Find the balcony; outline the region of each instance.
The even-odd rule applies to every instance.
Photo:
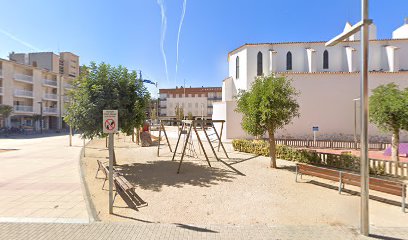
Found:
[[[70,102],[71,100],[69,96],[64,96],[64,101],[66,102]]]
[[[2,73],[2,69],[0,69],[0,78],[4,77],[3,76]]]
[[[3,95],[3,87],[0,87],[0,95]]]
[[[48,100],[53,100],[57,101],[58,99],[58,95],[56,94],[45,93],[43,97],[43,99]]]
[[[53,80],[45,79],[43,79],[43,84],[47,86],[56,87],[57,87],[57,81]]]
[[[31,113],[33,112],[33,108],[32,106],[20,105],[14,105],[14,112],[27,112]]]
[[[33,93],[34,92],[20,89],[15,89],[14,92],[14,96],[17,97],[32,98],[33,98]]]
[[[14,76],[14,80],[30,83],[33,83],[33,77],[28,75],[17,73],[15,73]]]
[[[56,108],[49,107],[45,107],[43,110],[43,113],[50,114],[56,114],[58,113],[58,109]]]
[[[72,85],[68,83],[64,83],[64,88],[71,89],[74,87]]]

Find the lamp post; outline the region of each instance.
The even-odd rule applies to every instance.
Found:
[[[36,103],[40,104],[40,117],[41,115],[40,124],[40,132],[42,135],[43,131],[43,101],[42,103],[41,101]]]
[[[360,165],[361,185],[360,222],[360,233],[365,236],[369,236],[369,172],[368,149],[368,60],[369,30],[369,26],[372,22],[372,20],[368,18],[369,14],[368,7],[368,0],[361,0],[361,21],[351,27],[349,30],[342,33],[329,41],[324,45],[329,46],[333,46],[341,42],[361,30],[361,70],[360,97],[361,129],[360,139],[361,145],[360,151],[361,161]]]

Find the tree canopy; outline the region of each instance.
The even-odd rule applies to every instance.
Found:
[[[395,83],[390,83],[385,85],[381,85],[374,89],[369,101],[370,114],[369,115],[370,121],[378,126],[381,130],[392,133],[392,159],[395,161],[399,161],[399,135],[401,130],[408,130],[408,89],[400,90]]]
[[[150,95],[135,71],[128,71],[124,66],[114,67],[106,63],[102,63],[98,65],[92,62],[89,66],[82,66],[80,75],[74,82],[74,88],[70,93],[71,101],[67,108],[67,112],[63,119],[71,126],[80,130],[85,138],[93,138],[99,136],[104,136],[103,132],[102,115],[103,110],[118,110],[119,120],[119,130],[129,135],[133,133],[134,128],[139,128],[143,123],[146,117],[145,110],[149,103]]]
[[[408,125],[408,89],[400,90],[395,83],[390,83],[388,84],[379,86],[372,91],[372,96],[370,96],[370,100],[369,104],[370,108],[370,121],[378,126],[381,130],[386,131],[392,131],[395,129],[407,129]]]
[[[0,104],[0,114],[1,116],[4,120],[10,116],[13,112],[13,107],[9,105]]]
[[[298,91],[291,85],[291,81],[284,77],[285,76],[277,77],[273,75],[263,76],[257,78],[252,85],[250,91],[240,91],[238,95],[237,107],[236,111],[244,114],[241,124],[243,129],[250,134],[256,136],[260,136],[268,132],[270,145],[271,167],[276,167],[275,144],[274,135],[275,131],[290,123],[292,119],[299,116],[299,106],[297,102]]]

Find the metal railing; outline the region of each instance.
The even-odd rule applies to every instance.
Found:
[[[14,105],[14,111],[17,112],[33,112],[33,108],[32,106],[20,105]]]
[[[17,96],[24,97],[28,97],[32,98],[33,97],[33,93],[34,92],[20,89],[15,89],[14,91],[14,95]]]
[[[46,107],[43,109],[44,113],[58,113],[58,109],[56,108]]]
[[[14,74],[14,79],[17,80],[21,81],[28,82],[32,83],[33,81],[33,77],[28,75],[17,73]]]
[[[48,99],[57,100],[58,99],[58,95],[56,94],[45,93],[44,95],[44,99]]]
[[[70,89],[74,87],[72,85],[68,83],[64,83],[64,88],[70,88]]]
[[[290,139],[277,139],[275,140],[276,144],[285,145],[295,147],[300,147],[321,148],[325,148],[348,149],[359,149],[360,147],[360,142],[348,141],[342,141],[320,140],[313,141],[313,140]],[[383,150],[389,146],[391,144],[387,143],[369,143],[368,148],[374,150]]]
[[[57,81],[53,80],[45,79],[43,79],[43,83],[46,85],[55,86],[57,86]]]

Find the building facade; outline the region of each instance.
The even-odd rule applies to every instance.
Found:
[[[222,100],[222,87],[213,87],[189,88],[177,87],[174,89],[160,89],[159,92],[160,96],[159,99],[159,115],[160,119],[176,119],[176,107],[183,109],[184,116],[188,118],[189,112],[196,119],[211,119],[213,112],[213,106],[214,102],[218,102]]]
[[[240,90],[249,90],[251,85],[258,76],[274,74],[278,76],[285,76],[293,81],[293,85],[300,93],[298,100],[300,107],[300,117],[278,132],[277,136],[292,138],[313,138],[312,127],[319,126],[318,137],[328,139],[346,139],[351,140],[355,130],[359,133],[360,117],[357,113],[359,109],[359,102],[354,100],[360,97],[360,35],[356,33],[347,40],[332,47],[325,47],[325,41],[311,42],[294,42],[246,44],[228,53],[229,67],[229,77],[223,81],[222,92],[222,102],[214,105],[213,119],[221,119],[226,120],[226,127],[223,134],[226,138],[245,138],[249,137],[240,126],[242,116],[234,111],[236,104],[234,98]],[[380,85],[394,82],[402,88],[408,87],[408,21],[404,25],[393,32],[393,39],[376,39],[376,25],[370,25],[369,70],[369,85],[370,91]],[[369,131],[372,137],[383,135],[375,126],[370,124]],[[356,113],[358,125],[354,128],[354,117]],[[347,22],[345,29],[352,26]]]
[[[62,118],[65,111],[65,107],[69,100],[67,94],[72,88],[72,83],[75,77],[79,76],[79,57],[73,54],[62,55],[58,55],[51,52],[42,52],[40,53],[31,53],[27,54],[21,53],[11,53],[9,57],[10,60],[0,59],[0,104],[8,105],[13,107],[13,113],[6,119],[0,119],[0,127],[8,127],[21,128],[29,130],[34,129],[39,129],[40,121],[34,121],[33,115],[41,115],[41,107],[43,118],[43,129],[60,129],[64,126]],[[71,67],[73,63],[71,57],[76,61],[76,67]],[[61,73],[60,69],[70,69]]]

